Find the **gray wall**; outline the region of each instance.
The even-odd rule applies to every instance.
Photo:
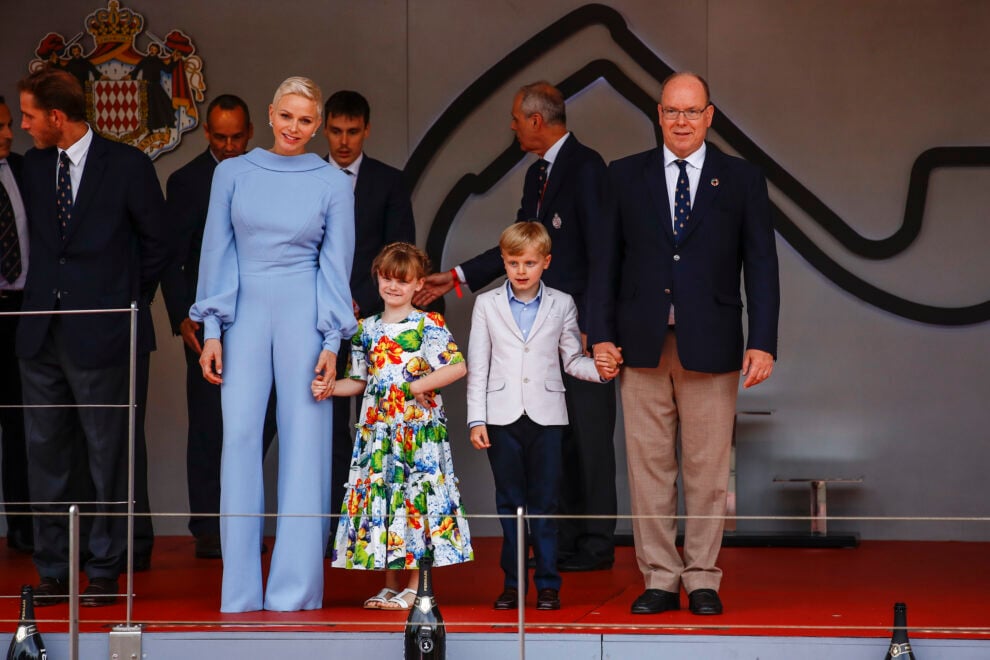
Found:
[[[990,4],[963,0],[696,1],[624,0],[613,3],[637,37],[673,68],[698,70],[710,80],[714,101],[750,138],[863,236],[882,239],[902,223],[911,163],[923,150],[936,146],[989,144]],[[873,307],[834,285],[779,237],[782,283],[780,360],[770,381],[740,395],[740,409],[773,409],[772,417],[743,418],[738,429],[739,514],[750,516],[805,516],[808,498],[802,489],[773,484],[773,476],[864,476],[864,484],[830,490],[830,513],[842,516],[986,517],[984,474],[990,459],[983,385],[988,369],[987,324],[948,328],[909,321]],[[374,111],[368,153],[402,167],[431,124],[457,95],[513,48],[582,3],[562,0],[534,3],[377,0],[366,2],[226,0],[158,2],[135,0],[124,5],[144,14],[147,29],[159,35],[178,27],[192,37],[205,63],[208,99],[224,91],[243,95],[255,113],[256,147],[272,144],[264,116],[273,88],[287,75],[310,75],[327,91],[354,87],[367,95]],[[771,196],[828,257],[867,282],[910,300],[941,306],[973,305],[989,298],[986,211],[990,204],[990,171],[976,168],[939,170],[933,175],[921,234],[911,247],[889,260],[869,261],[850,253],[773,187]],[[423,245],[440,202],[460,175],[481,169],[512,141],[507,122],[513,92],[520,84],[542,78],[557,82],[595,58],[611,59],[655,98],[660,84],[617,46],[603,27],[590,27],[566,39],[512,78],[454,131],[413,192],[419,241]],[[159,349],[153,358],[148,423],[153,508],[160,512],[186,512],[184,366],[179,340],[171,338],[162,305],[155,305]],[[569,101],[569,127],[608,160],[654,145],[653,123],[600,80]],[[40,38],[50,30],[74,36],[99,1],[51,0],[42,14],[28,2],[3,0],[0,88],[16,106],[15,86]],[[517,208],[526,159],[486,194],[470,198],[455,220],[440,267],[447,268],[491,245]],[[470,513],[493,512],[493,490],[486,459],[469,447],[464,429],[463,383],[445,392],[458,471]],[[831,527],[859,531],[864,538],[989,540],[987,521],[839,521]],[[155,163],[162,180],[205,148],[200,132]],[[466,344],[473,295],[447,301],[453,333]],[[741,529],[803,529],[805,521],[743,521]],[[185,533],[185,518],[175,516],[156,521],[160,533]],[[492,520],[476,520],[475,533],[498,534]],[[624,470],[620,469],[621,509],[629,511]],[[14,150],[25,151],[31,140],[19,133]],[[624,462],[622,427],[615,441]],[[322,139],[311,150],[324,154]]]

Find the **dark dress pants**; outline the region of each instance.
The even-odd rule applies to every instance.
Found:
[[[128,415],[126,407],[111,408],[101,407],[108,405],[126,405],[128,398],[129,369],[126,362],[97,368],[81,368],[72,363],[64,346],[62,324],[54,318],[38,355],[20,361],[24,403],[30,405],[95,406],[79,407],[28,408],[24,411],[31,499],[35,502],[67,503],[34,505],[35,564],[41,577],[68,578],[68,555],[67,504],[79,493],[89,491],[95,503],[79,507],[89,520],[88,555],[83,568],[88,576],[115,579],[124,567],[127,523],[125,517],[99,514],[126,512]],[[79,482],[86,477],[90,480],[87,485]]]
[[[559,521],[560,558],[577,555],[595,562],[610,562],[614,560],[614,535],[617,511],[615,450],[613,438],[616,416],[615,381],[602,384],[583,381],[564,374],[565,394],[569,422],[562,445],[564,472],[567,478],[562,479],[560,508],[562,514],[596,516],[597,518],[564,518]]]
[[[517,570],[518,556],[518,540],[516,509],[521,506],[529,516],[556,515],[562,475],[561,448],[564,426],[541,426],[525,416],[506,426],[487,426],[491,445],[487,452],[494,476],[496,495],[496,507],[503,533],[500,565],[505,575],[504,588],[524,589],[529,585],[524,579],[521,586]],[[561,579],[556,567],[557,557],[557,521],[552,518],[528,518],[529,542],[532,546],[535,561],[534,582],[537,589],[560,589]]]
[[[24,426],[24,410],[20,408],[0,408],[0,450],[0,465],[3,488],[2,493],[6,516],[8,535],[14,533],[28,543],[33,537],[32,517],[26,514],[31,510],[26,504],[10,504],[17,502],[27,502],[30,498],[28,484],[28,473]],[[0,316],[0,404],[7,406],[22,406],[22,395],[19,363],[14,350],[18,316]],[[0,312],[20,312],[23,296],[22,291],[0,291]]]
[[[219,536],[220,470],[223,434],[221,402],[221,387],[210,383],[204,379],[197,354],[184,344],[184,351],[187,364],[186,384],[188,419],[187,454],[187,483],[190,512],[189,530],[196,537],[211,535]],[[269,398],[263,430],[263,451],[265,456],[276,434],[275,391],[274,384]],[[203,339],[201,330],[196,334],[202,345]]]

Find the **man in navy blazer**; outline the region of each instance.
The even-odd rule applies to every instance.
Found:
[[[740,159],[728,156],[704,140],[714,114],[705,80],[694,74],[681,72],[665,80],[658,110],[664,146],[616,161],[609,165],[609,197],[595,269],[590,336],[596,355],[607,354],[624,364],[620,375],[637,561],[645,579],[646,591],[632,605],[632,613],[646,614],[678,609],[680,586],[688,592],[691,611],[696,614],[721,614],[722,604],[718,594],[721,572],[716,565],[723,532],[732,430],[740,369],[748,388],[770,377],[776,356],[779,303],[778,266],[766,182],[760,170]],[[675,445],[680,431],[680,463],[687,516],[683,560],[675,547],[678,459]],[[744,353],[742,320],[741,271],[745,274],[748,335]]]
[[[22,157],[11,152],[13,137],[13,118],[4,97],[0,95],[0,187],[0,215],[9,212],[14,221],[14,229],[1,231],[3,255],[7,254],[14,241],[18,243],[17,250],[10,253],[9,262],[0,272],[0,312],[20,312],[28,263],[28,236],[26,214],[20,191],[22,187]],[[12,503],[29,501],[23,409],[15,408],[0,408],[0,428],[2,432],[0,463],[2,471],[3,497],[7,527],[7,547],[30,554],[33,550],[33,523],[27,506]],[[15,338],[18,316],[0,316],[0,404],[7,406],[21,406],[22,398],[19,366],[15,351]],[[8,265],[15,270],[7,270]]]
[[[170,176],[166,184],[166,215],[175,230],[175,255],[162,276],[161,287],[173,332],[182,338],[187,366],[186,389],[188,422],[187,443],[187,484],[190,512],[189,529],[195,539],[194,555],[200,559],[221,559],[219,527],[220,475],[220,459],[222,448],[222,423],[220,388],[203,379],[199,358],[202,351],[203,333],[201,325],[189,317],[189,309],[195,301],[201,249],[208,208],[213,173],[219,161],[243,155],[253,134],[249,110],[244,101],[235,95],[221,94],[208,104],[204,126],[209,148]],[[276,434],[274,387],[269,399],[263,434],[263,451],[267,452]]]
[[[590,266],[597,252],[600,213],[607,170],[600,154],[580,143],[567,129],[564,96],[550,84],[542,81],[523,86],[514,97],[511,126],[522,149],[540,157],[527,171],[517,221],[538,220],[546,227],[553,241],[553,265],[542,277],[548,285],[571,295],[577,305],[579,326],[583,340],[588,333]],[[563,571],[605,570],[613,565],[615,518],[617,512],[613,434],[616,416],[614,382],[602,384],[585,382],[564,374],[570,424],[564,443],[564,475],[560,502],[562,514],[596,516],[592,518],[566,518],[559,520],[559,568]],[[433,274],[414,302],[424,305],[455,287],[455,276],[476,292],[504,273],[500,251],[497,245],[448,272]]]
[[[24,191],[29,226],[31,263],[24,292],[24,310],[36,312],[126,308],[135,300],[139,307],[137,354],[147,356],[155,345],[149,305],[160,274],[170,256],[163,216],[163,198],[151,160],[138,149],[97,136],[85,121],[85,97],[77,79],[63,70],[46,67],[19,81],[22,127],[33,137],[35,147],[24,156]],[[127,501],[128,465],[128,413],[126,408],[86,407],[127,404],[129,383],[130,317],[125,313],[24,316],[17,333],[25,405],[69,405],[65,408],[28,408],[25,413],[31,499],[37,502],[65,502],[71,491],[80,487],[73,473],[74,446],[82,437],[94,501],[121,502]],[[117,578],[126,561],[127,521],[121,516],[92,517],[85,571],[90,579],[81,603],[90,606],[114,603],[119,589]],[[64,600],[67,592],[68,552],[67,520],[61,516],[36,516],[34,561],[42,580],[34,592],[39,606]],[[121,504],[97,504],[97,514],[125,511]],[[41,507],[37,510],[65,512],[65,506]]]
[[[377,281],[370,273],[373,260],[385,245],[399,241],[415,244],[416,238],[414,219],[410,196],[401,171],[363,153],[363,145],[370,133],[370,104],[359,92],[341,89],[328,97],[324,107],[325,131],[329,147],[328,162],[346,172],[354,182],[355,251],[350,283],[355,317],[362,318],[378,313],[384,308],[378,292]],[[339,513],[343,501],[353,444],[353,427],[350,422],[351,397],[334,397],[331,502],[331,512]],[[337,358],[337,374],[344,374],[350,357],[349,342],[342,342]]]

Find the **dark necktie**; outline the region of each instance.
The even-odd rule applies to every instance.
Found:
[[[541,158],[537,161],[538,171],[537,181],[539,190],[539,194],[537,206],[537,214],[539,214],[547,186],[548,180],[548,174],[549,162]]]
[[[71,180],[69,171],[70,161],[65,151],[61,151],[59,161],[56,193],[57,215],[60,235],[63,240],[65,239],[68,227],[71,220],[71,214],[73,205],[72,188]]]
[[[22,267],[18,233],[12,204],[9,194],[2,182],[0,182],[0,274],[9,284],[13,284],[20,275]]]
[[[675,188],[675,192],[674,209],[675,213],[673,229],[675,244],[679,243],[686,224],[690,217],[691,206],[690,195],[690,191],[685,160],[677,160],[676,163],[679,169],[679,173]]]

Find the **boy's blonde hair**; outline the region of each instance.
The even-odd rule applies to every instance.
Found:
[[[411,244],[403,242],[394,242],[385,246],[373,261],[371,272],[373,277],[381,276],[407,281],[425,278],[430,272],[430,260],[424,251]]]
[[[550,255],[551,249],[551,239],[547,230],[540,221],[534,221],[515,222],[504,230],[500,236],[499,245],[502,252],[509,256],[519,255],[530,247],[535,250],[542,256]]]

